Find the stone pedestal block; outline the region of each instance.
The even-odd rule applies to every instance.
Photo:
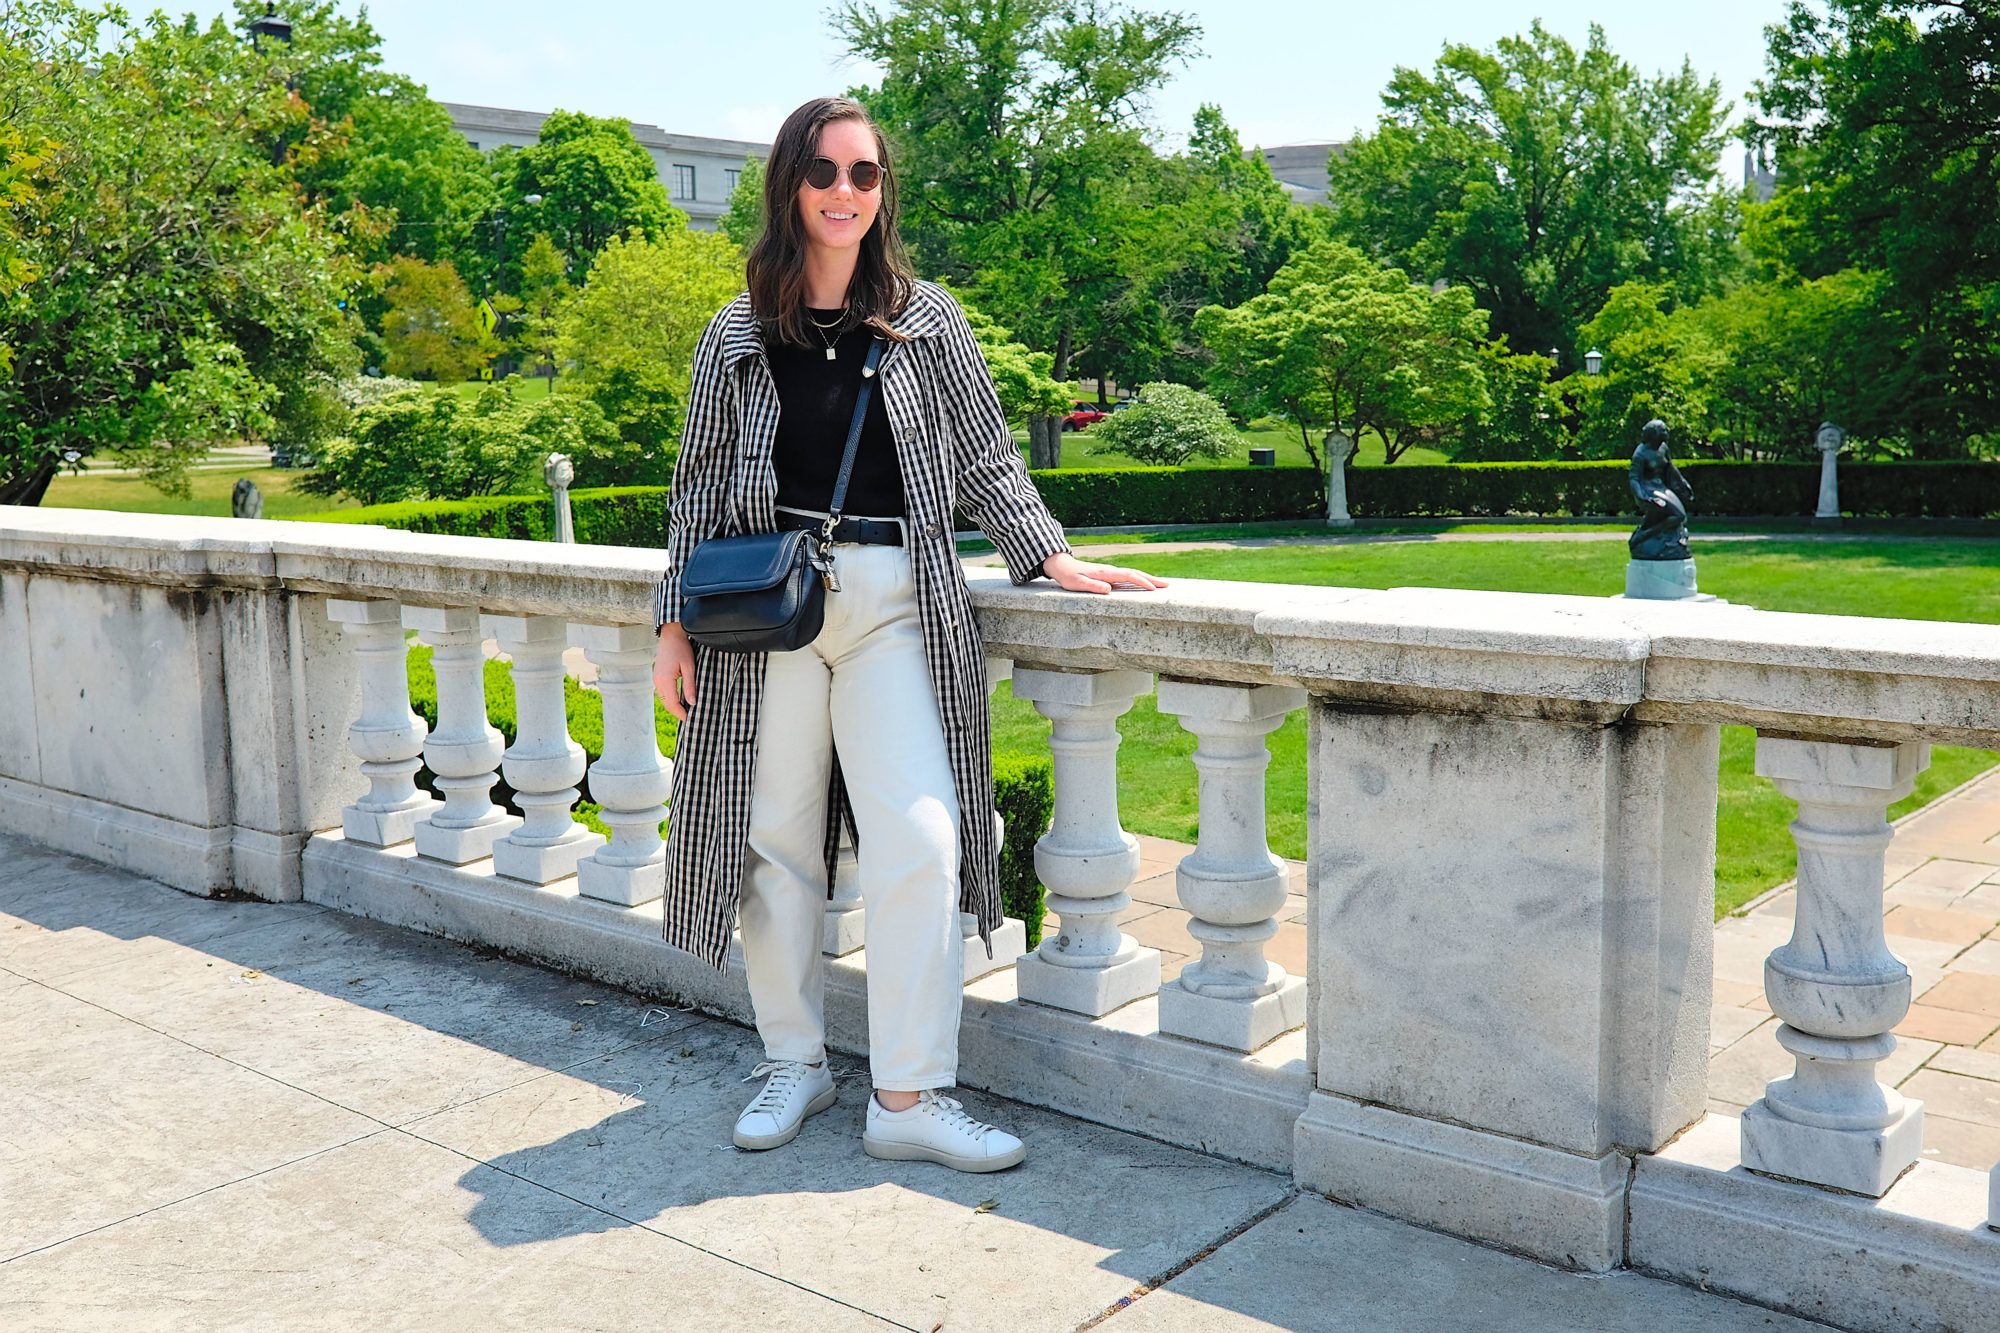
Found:
[[[1036,871],[1048,891],[1047,908],[1061,917],[1058,931],[1046,932],[1038,951],[1017,962],[1019,998],[1099,1016],[1159,988],[1160,952],[1140,946],[1117,928],[1118,915],[1131,903],[1127,892],[1140,860],[1136,841],[1119,826],[1116,783],[1117,719],[1152,682],[1148,673],[1126,670],[1068,672],[1016,666],[1013,673],[1014,692],[1051,720],[1055,807],[1050,830],[1036,843]]]
[[[503,769],[524,815],[523,825],[493,845],[495,873],[542,886],[575,872],[578,861],[604,844],[606,839],[574,821],[571,813],[586,766],[583,750],[568,737],[564,703],[562,654],[567,644],[566,624],[560,617],[482,616],[482,627],[509,657],[516,691],[517,726],[515,743],[503,755]]]
[[[424,742],[424,756],[445,803],[416,825],[414,837],[418,854],[458,866],[490,855],[493,843],[522,824],[490,799],[505,741],[488,720],[485,700],[483,638],[476,609],[406,607],[403,611],[403,626],[417,631],[419,641],[432,647],[439,723]]]
[[[1312,1031],[1318,1087],[1392,1116],[1400,1152],[1355,1156],[1339,1167],[1346,1198],[1560,1262],[1595,1267],[1602,1207],[1596,1184],[1563,1183],[1554,1196],[1589,1202],[1544,1224],[1531,1213],[1502,1233],[1474,1229],[1439,1213],[1494,1190],[1490,1154],[1461,1147],[1447,1128],[1524,1155],[1518,1190],[1542,1178],[1591,1180],[1621,1150],[1654,1150],[1704,1111],[1712,962],[1714,829],[1720,735],[1715,727],[1573,722],[1349,710],[1317,698],[1311,711],[1317,877],[1308,909],[1316,972]]]
[[[360,667],[362,697],[360,714],[348,728],[349,747],[361,761],[361,771],[370,783],[370,791],[342,811],[342,829],[348,839],[384,847],[412,840],[418,821],[429,816],[442,804],[416,788],[413,777],[420,766],[427,725],[409,707],[405,642],[399,602],[387,599],[357,600],[330,599],[327,605],[328,618],[343,625]]]
[[[860,889],[857,854],[844,827],[840,830],[833,891],[825,906],[822,924],[822,954],[831,957],[842,957],[862,949],[865,943],[865,910]]]
[[[1791,829],[1798,848],[1797,908],[1792,937],[1765,961],[1765,992],[1772,1011],[1783,1021],[1777,1040],[1795,1059],[1795,1073],[1770,1084],[1764,1097],[1745,1110],[1741,1123],[1743,1165],[1752,1171],[1879,1197],[1921,1156],[1922,1106],[1876,1080],[1875,1069],[1897,1046],[1892,1030],[1908,1011],[1912,991],[1908,969],[1888,950],[1883,923],[1884,855],[1892,836],[1884,814],[1888,806],[1910,792],[1929,755],[1925,745],[1848,744],[1759,736],[1755,769],[1800,805]]]
[[[1004,917],[992,936],[993,955],[989,960],[986,947],[977,934],[977,919],[972,913],[961,913],[961,927],[964,938],[964,981],[967,985],[980,978],[1013,966],[1026,949],[1026,932],[1024,922],[1018,918]]]
[[[664,848],[660,832],[670,788],[671,768],[658,749],[654,717],[652,671],[658,640],[649,626],[575,625],[569,638],[597,668],[597,685],[603,701],[603,753],[589,772],[590,791],[611,834],[609,841],[577,863],[579,892],[587,897],[629,906],[658,899],[664,891]]]
[[[1188,930],[1203,952],[1160,990],[1160,1028],[1167,1033],[1250,1051],[1306,1020],[1304,982],[1265,957],[1264,946],[1277,932],[1276,916],[1288,896],[1285,869],[1266,842],[1265,775],[1269,760],[1266,737],[1307,701],[1302,689],[1279,686],[1247,686],[1168,679],[1159,682],[1159,711],[1176,715],[1197,740],[1194,762],[1199,778],[1198,844],[1178,865],[1176,878],[1179,900],[1190,915]]]

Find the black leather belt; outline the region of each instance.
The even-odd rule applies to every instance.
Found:
[[[837,543],[875,544],[897,546],[904,545],[903,527],[899,522],[848,516],[843,516],[834,527],[832,540]],[[824,518],[780,510],[775,514],[778,530],[818,530],[824,525]]]

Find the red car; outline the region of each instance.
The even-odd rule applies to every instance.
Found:
[[[1061,429],[1065,431],[1076,431],[1103,419],[1107,414],[1089,403],[1075,401],[1072,411],[1063,417]]]

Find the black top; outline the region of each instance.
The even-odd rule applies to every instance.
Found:
[[[767,336],[766,353],[781,407],[774,448],[778,505],[824,511],[829,508],[872,331],[852,327],[840,332],[814,330],[815,343],[801,348]],[[843,513],[864,516],[902,516],[905,512],[903,481],[879,385],[870,396]],[[809,314],[822,324],[831,324],[840,312],[810,309]],[[826,359],[825,341],[833,342],[836,359]]]

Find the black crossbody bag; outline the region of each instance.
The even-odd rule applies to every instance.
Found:
[[[833,530],[840,518],[883,345],[877,337],[869,345],[829,513],[821,528],[710,538],[697,543],[683,568],[681,623],[690,640],[700,646],[732,652],[792,651],[812,643],[823,626],[825,592],[838,591],[829,550]]]

